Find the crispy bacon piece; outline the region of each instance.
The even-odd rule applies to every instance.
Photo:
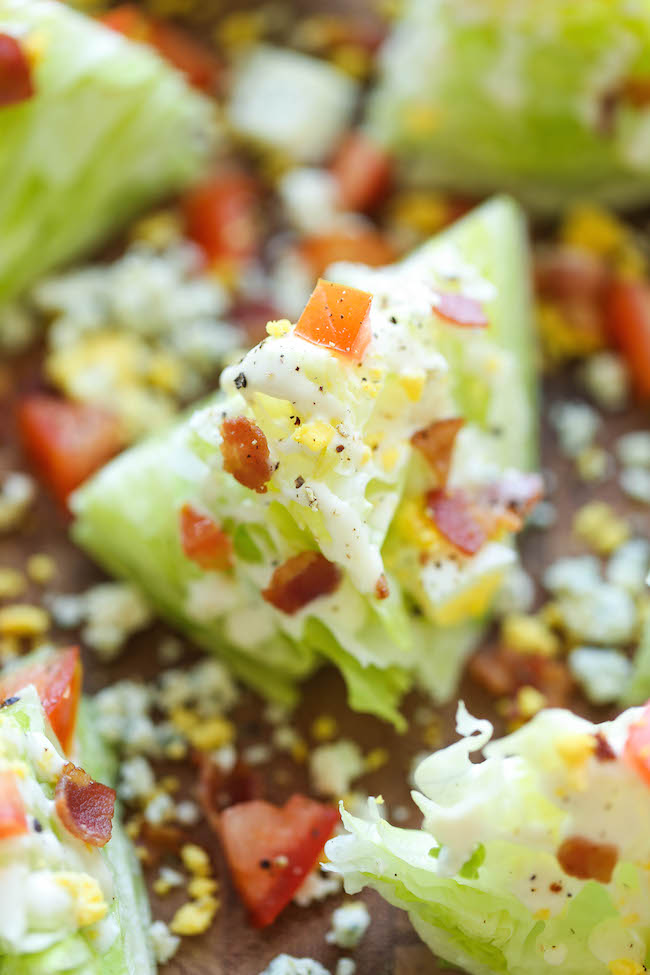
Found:
[[[318,597],[331,594],[337,589],[341,579],[341,573],[337,566],[327,560],[320,552],[306,551],[292,557],[275,569],[268,587],[262,591],[263,598],[278,609],[288,614],[292,615]]]
[[[626,79],[622,86],[621,95],[624,100],[630,103],[637,108],[646,108],[650,103],[650,78],[638,76]]]
[[[474,555],[487,540],[488,534],[472,509],[472,505],[463,491],[457,490],[450,492],[440,489],[434,489],[426,495],[426,507],[439,532],[452,544],[466,555]]]
[[[521,687],[532,686],[545,695],[549,706],[561,707],[566,705],[572,686],[572,680],[568,669],[561,661],[537,654],[521,653],[502,646],[485,649],[474,655],[469,664],[469,673],[473,679],[495,697],[504,697],[512,695]]]
[[[260,494],[265,493],[273,470],[270,460],[268,443],[262,429],[245,417],[240,416],[233,419],[225,419],[221,425],[222,442],[221,447],[224,469],[244,486]]]
[[[375,586],[375,595],[377,599],[382,600],[388,598],[390,594],[388,583],[385,575],[382,573]]]
[[[434,311],[440,316],[452,324],[464,327],[483,328],[488,326],[489,322],[480,303],[474,299],[464,295],[455,293],[437,293],[438,302],[434,306]]]
[[[539,474],[514,471],[508,471],[499,480],[485,489],[484,496],[486,501],[490,504],[498,506],[516,515],[523,520],[542,497],[544,492],[543,480]]]
[[[0,108],[16,104],[31,98],[35,92],[29,60],[25,52],[16,38],[6,33],[0,33]]]
[[[209,516],[199,511],[187,502],[180,510],[180,522],[181,544],[185,555],[205,570],[226,570],[232,566],[233,554],[233,547],[231,537],[224,532],[217,522]]]
[[[573,300],[577,298],[590,301],[600,301],[609,280],[609,272],[605,261],[600,257],[588,251],[565,245],[542,249],[537,253],[535,261],[535,283],[538,293],[547,298],[562,300]]]
[[[597,732],[594,737],[596,744],[594,754],[594,756],[598,761],[603,762],[616,760],[617,756],[606,738],[602,732]]]
[[[68,762],[64,767],[55,789],[55,804],[58,815],[66,829],[77,838],[93,846],[102,847],[110,840],[112,829],[112,821],[116,796],[115,790],[95,781],[82,769]]]
[[[229,772],[224,772],[212,759],[209,754],[198,752],[196,758],[199,768],[198,798],[206,818],[214,830],[218,832],[221,812],[230,806],[260,798],[263,792],[261,777],[240,759]]]
[[[557,851],[556,855],[562,869],[569,875],[584,880],[593,879],[603,883],[609,883],[618,859],[618,849],[615,845],[604,843],[597,843],[582,836],[571,836],[564,840]]]
[[[411,437],[411,444],[421,452],[430,466],[436,474],[442,487],[446,484],[456,437],[465,422],[462,418],[448,418],[431,423],[428,427],[418,431]]]

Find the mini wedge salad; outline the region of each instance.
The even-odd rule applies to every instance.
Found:
[[[628,709],[611,722],[595,725],[564,709],[541,711],[528,725],[500,740],[490,741],[493,730],[489,721],[471,718],[461,702],[457,716],[458,741],[425,759],[416,770],[413,798],[425,817],[421,829],[395,828],[381,818],[379,800],[369,800],[369,818],[358,818],[342,811],[347,833],[325,845],[331,869],[341,872],[349,894],[371,885],[393,904],[407,911],[414,927],[434,953],[474,975],[538,975],[556,970],[568,975],[642,975],[650,953],[650,847],[648,825],[650,810],[650,707]],[[469,756],[483,749],[484,761],[475,764]]]
[[[399,265],[379,270],[339,264],[318,284],[297,323],[270,321],[267,338],[222,374],[220,394],[175,429],[116,458],[73,498],[75,540],[110,571],[139,584],[162,614],[183,628],[200,644],[223,655],[240,677],[268,695],[292,702],[296,683],[326,659],[336,664],[347,682],[351,705],[404,725],[398,710],[400,696],[415,683],[442,700],[453,694],[463,661],[476,644],[494,592],[516,557],[510,540],[541,493],[540,478],[528,472],[536,453],[535,396],[525,236],[519,210],[506,199],[487,204]]]
[[[17,666],[0,674],[0,933],[0,971],[5,975],[145,975],[156,971],[148,943],[149,912],[137,860],[114,814],[115,791],[91,776],[104,781],[114,778],[113,759],[90,731],[92,703],[80,701],[81,671],[78,651],[74,648],[59,652],[49,650],[21,660]]]

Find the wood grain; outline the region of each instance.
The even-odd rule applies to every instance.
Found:
[[[215,925],[207,935],[185,941],[179,954],[165,969],[166,975],[257,975],[280,952],[317,958],[333,970],[340,953],[323,941],[336,901],[335,897],[307,910],[291,905],[268,931],[251,930],[229,882],[217,841],[203,823],[191,835],[212,852],[221,884],[223,903]],[[342,681],[330,668],[317,674],[306,686],[296,723],[305,733],[317,713],[336,714],[342,734],[356,739],[365,750],[378,745],[390,749],[390,765],[360,781],[369,794],[383,794],[390,808],[398,804],[411,806],[406,779],[413,754],[423,749],[422,730],[412,721],[408,732],[400,737],[376,719],[351,713],[346,706]],[[595,489],[578,481],[546,429],[543,440],[543,467],[554,471],[558,481],[554,497],[559,513],[558,523],[549,532],[527,531],[523,546],[526,565],[535,575],[558,555],[581,551],[569,531],[574,510],[595,494],[607,499],[629,514],[639,534],[650,535],[648,509],[625,501],[614,479]],[[67,522],[42,491],[35,509],[20,534],[0,538],[0,565],[23,566],[27,555],[45,551],[55,557],[59,569],[51,588],[59,592],[82,591],[102,575],[67,539]],[[355,955],[358,975],[432,975],[445,971],[419,943],[406,918],[371,892],[363,895],[373,916],[369,931]],[[37,354],[0,364],[0,474],[28,466],[17,441],[14,409],[16,398],[40,385]],[[147,679],[155,674],[158,666],[155,649],[165,629],[159,625],[132,640],[125,654],[112,666],[101,665],[90,653],[84,652],[87,691],[93,692],[109,682],[126,676]],[[280,757],[263,769],[267,797],[280,802],[296,789],[307,789],[306,771]],[[241,746],[258,741],[265,730],[260,722],[261,702],[248,693],[237,713]],[[647,415],[633,409],[607,420],[598,439],[607,448],[621,432],[646,425]],[[477,688],[465,681],[460,692],[473,712],[498,721],[488,698]],[[553,400],[577,393],[566,377],[546,385],[544,413]],[[453,739],[453,703],[439,710],[443,744]],[[154,915],[168,919],[183,897],[159,899],[152,897]],[[193,794],[193,768],[183,766],[180,773],[186,794]],[[422,699],[414,693],[408,700],[406,709],[411,718]],[[70,642],[70,633],[57,633],[58,642]],[[578,699],[575,708],[591,714]],[[34,589],[27,597],[37,599],[40,592]],[[418,825],[415,811],[408,825]],[[178,766],[170,767],[174,774],[179,774]]]

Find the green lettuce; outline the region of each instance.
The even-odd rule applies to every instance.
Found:
[[[650,908],[648,902],[647,858],[650,848],[646,823],[650,807],[649,786],[622,757],[627,733],[641,712],[632,708],[613,721],[596,726],[564,710],[541,712],[529,725],[503,739],[490,743],[491,724],[471,718],[461,704],[456,722],[462,739],[424,760],[416,771],[413,798],[425,817],[421,829],[397,828],[382,818],[380,801],[370,800],[366,818],[341,812],[347,832],[327,843],[328,869],[342,873],[349,894],[369,886],[407,913],[419,935],[437,956],[475,975],[542,975],[554,967],[566,975],[609,975],[642,971],[650,949]],[[606,846],[614,860],[610,879],[595,877],[561,852],[577,838]],[[596,749],[610,747],[612,756],[603,761]],[[472,762],[470,755],[483,749],[484,761]]]
[[[211,155],[215,140],[214,104],[188,86],[181,75],[145,46],[134,43],[55,0],[0,0],[0,29],[29,43],[39,52],[34,69],[35,94],[31,99],[0,109],[0,305],[23,292],[44,273],[94,247],[144,207],[198,178]]]
[[[641,91],[650,73],[650,5],[647,0],[631,5],[623,0],[547,0],[407,0],[380,57],[380,77],[369,104],[367,123],[370,133],[398,156],[402,176],[413,183],[478,194],[506,189],[537,210],[555,210],[576,199],[598,200],[607,205],[629,207],[646,202],[650,196],[650,165],[648,161],[650,114],[645,100],[634,97],[634,82]]]

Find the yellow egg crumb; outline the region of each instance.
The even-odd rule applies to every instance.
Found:
[[[232,722],[222,717],[216,717],[200,722],[188,732],[188,737],[192,745],[201,750],[211,750],[219,748],[232,742],[235,736],[235,728]]]
[[[293,434],[294,440],[314,453],[319,453],[327,448],[335,433],[334,427],[323,421],[313,421],[315,422],[304,424],[297,428]]]
[[[47,554],[43,553],[38,553],[29,557],[26,566],[26,570],[30,580],[38,584],[45,584],[52,580],[56,572],[56,564],[53,558]]]
[[[505,645],[509,648],[524,653],[534,653],[549,657],[556,655],[560,647],[559,640],[542,619],[532,615],[513,613],[503,618],[501,629],[501,637]]]
[[[413,402],[418,402],[421,398],[426,378],[424,372],[419,371],[417,372],[400,376],[399,381],[400,385],[406,394],[409,400]]]
[[[5,635],[22,637],[41,636],[49,629],[50,619],[48,613],[40,607],[28,604],[14,604],[0,609],[0,634]]]
[[[283,336],[289,332],[292,326],[290,321],[287,319],[283,319],[279,320],[273,320],[268,322],[266,326],[267,335],[278,338]]]
[[[373,62],[371,53],[361,45],[349,43],[339,45],[332,53],[331,60],[339,69],[357,80],[362,81],[369,75]]]
[[[135,224],[130,235],[133,240],[140,241],[148,244],[155,249],[163,250],[179,240],[182,235],[182,224],[180,216],[172,210],[163,210],[140,219]]]
[[[338,729],[338,724],[335,718],[330,715],[325,714],[317,717],[313,722],[311,726],[311,735],[318,741],[326,741],[331,740],[336,736]]]
[[[383,451],[380,456],[380,461],[385,471],[389,473],[393,471],[400,457],[400,453],[397,447],[392,447]]]
[[[189,896],[195,900],[199,900],[211,896],[217,892],[219,885],[215,879],[206,877],[193,877],[189,882],[187,888]]]
[[[608,966],[612,975],[642,975],[647,969],[640,963],[631,959],[617,959],[609,962]]]
[[[515,701],[518,714],[527,719],[532,717],[547,705],[547,698],[539,690],[532,686],[527,685],[520,688],[517,692]]]
[[[533,916],[535,920],[548,920],[550,917],[550,910],[547,908],[540,908]]]
[[[391,221],[397,225],[413,231],[422,236],[428,236],[435,233],[441,229],[449,219],[450,212],[448,199],[442,193],[419,191],[402,191],[396,195],[391,207]]]
[[[566,736],[557,740],[555,746],[557,753],[568,767],[575,769],[583,767],[593,754],[596,744],[593,735],[583,734],[575,734]]]
[[[219,903],[214,897],[206,897],[199,900],[189,902],[181,906],[176,912],[169,926],[173,934],[184,936],[191,936],[203,933],[209,928],[219,907]]]
[[[85,927],[101,920],[107,915],[108,907],[98,882],[88,874],[63,871],[55,875],[55,882],[69,894],[73,901],[73,910],[76,924],[80,927]]]
[[[609,555],[627,540],[630,535],[630,527],[627,521],[618,515],[608,503],[599,501],[594,501],[588,503],[578,510],[573,522],[573,532],[599,555]]]
[[[211,873],[211,865],[209,857],[205,850],[195,844],[185,844],[180,851],[183,864],[190,873],[196,876],[205,877]]]
[[[307,745],[303,740],[299,739],[293,743],[290,751],[293,761],[299,764],[303,764],[307,759],[309,752]]]
[[[0,599],[13,599],[23,594],[26,588],[26,581],[24,575],[19,571],[9,567],[4,568],[0,568]]]
[[[387,764],[390,756],[388,750],[382,747],[376,747],[369,752],[365,757],[364,764],[366,772],[373,772],[378,770]]]
[[[606,211],[598,207],[587,204],[575,206],[569,213],[561,230],[561,237],[565,244],[589,251],[603,257],[607,257],[613,254],[627,241],[628,231],[625,225],[618,219]]]

